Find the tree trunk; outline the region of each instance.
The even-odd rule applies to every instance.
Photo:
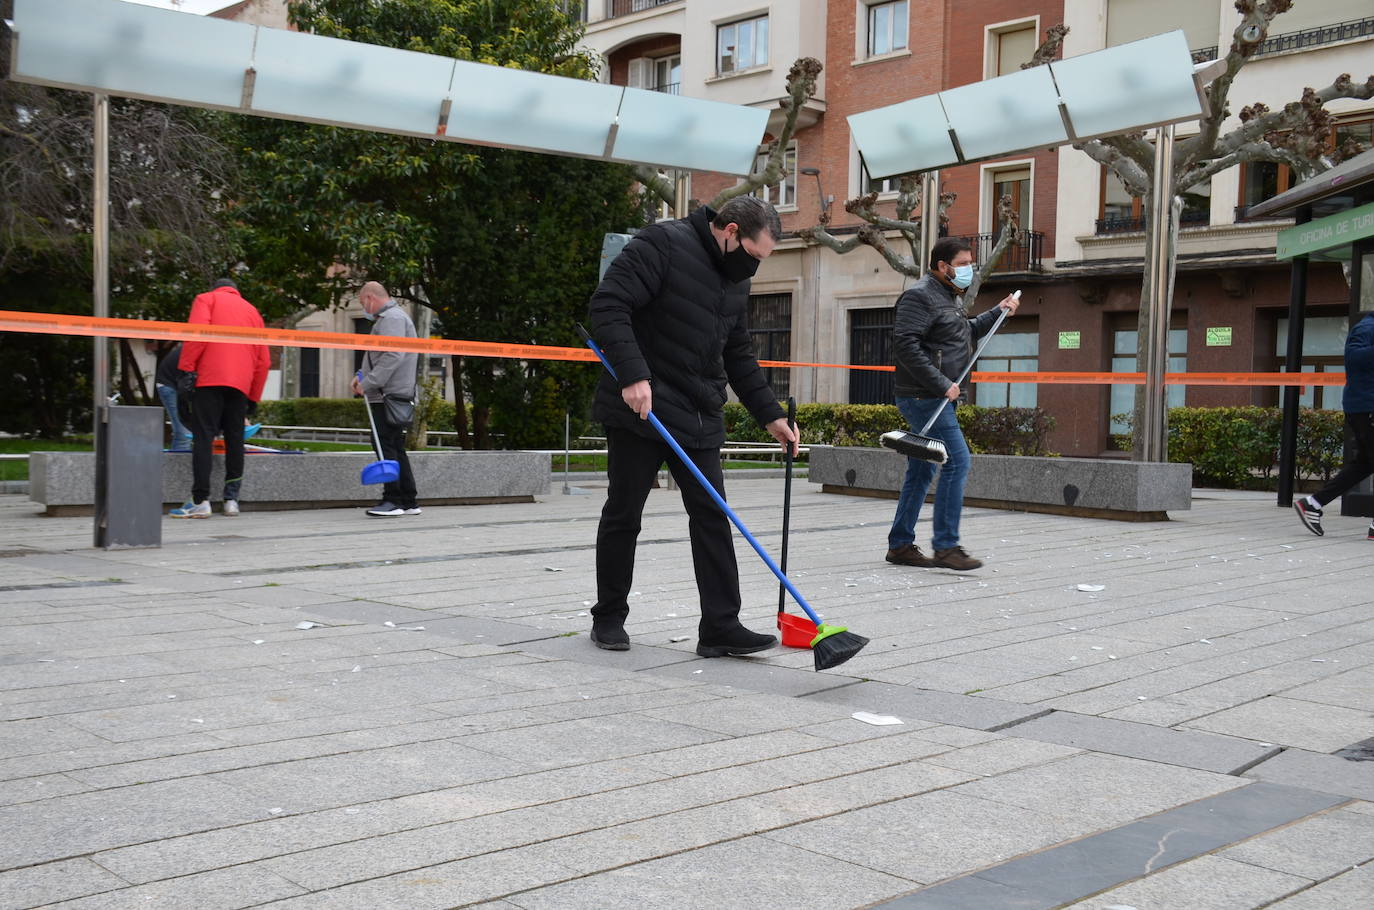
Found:
[[[472,441],[469,428],[465,403],[463,367],[463,358],[458,355],[451,355],[450,364],[453,380],[454,392],[455,414],[454,422],[458,446],[463,449],[472,449]]]

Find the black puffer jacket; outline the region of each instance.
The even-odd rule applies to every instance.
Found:
[[[756,361],[746,322],[750,281],[731,283],[720,272],[722,255],[709,226],[716,213],[704,206],[684,219],[653,224],[635,236],[612,262],[589,304],[592,333],[617,373],[618,382],[603,374],[593,404],[593,417],[609,427],[628,429],[656,440],[655,430],[626,405],[619,390],[641,380],[651,380],[653,411],[683,448],[718,448],[726,438],[722,412],[727,382],[761,426],[785,416]]]
[[[987,333],[996,319],[997,307],[975,318],[968,318],[962,302],[953,290],[928,272],[915,285],[904,292],[897,301],[894,325],[894,356],[896,363],[895,395],[899,397],[941,398],[968,365],[973,351],[973,340]]]

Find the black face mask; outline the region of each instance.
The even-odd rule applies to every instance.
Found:
[[[733,283],[738,283],[753,277],[759,267],[760,260],[749,254],[741,244],[733,250],[728,251],[723,254],[721,270],[726,279]]]

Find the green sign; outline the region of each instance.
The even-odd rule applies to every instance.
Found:
[[[1363,206],[1279,231],[1276,240],[1276,258],[1281,260],[1309,254],[1339,246],[1346,246],[1366,237],[1374,236],[1374,202]]]
[[[1080,331],[1062,331],[1058,333],[1058,345],[1059,349],[1080,349]]]
[[[1206,329],[1206,346],[1232,346],[1232,327],[1227,327],[1210,327]]]

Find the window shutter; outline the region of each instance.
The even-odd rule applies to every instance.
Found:
[[[648,89],[653,87],[652,82],[653,71],[651,58],[634,58],[629,61],[627,86],[635,88]]]

